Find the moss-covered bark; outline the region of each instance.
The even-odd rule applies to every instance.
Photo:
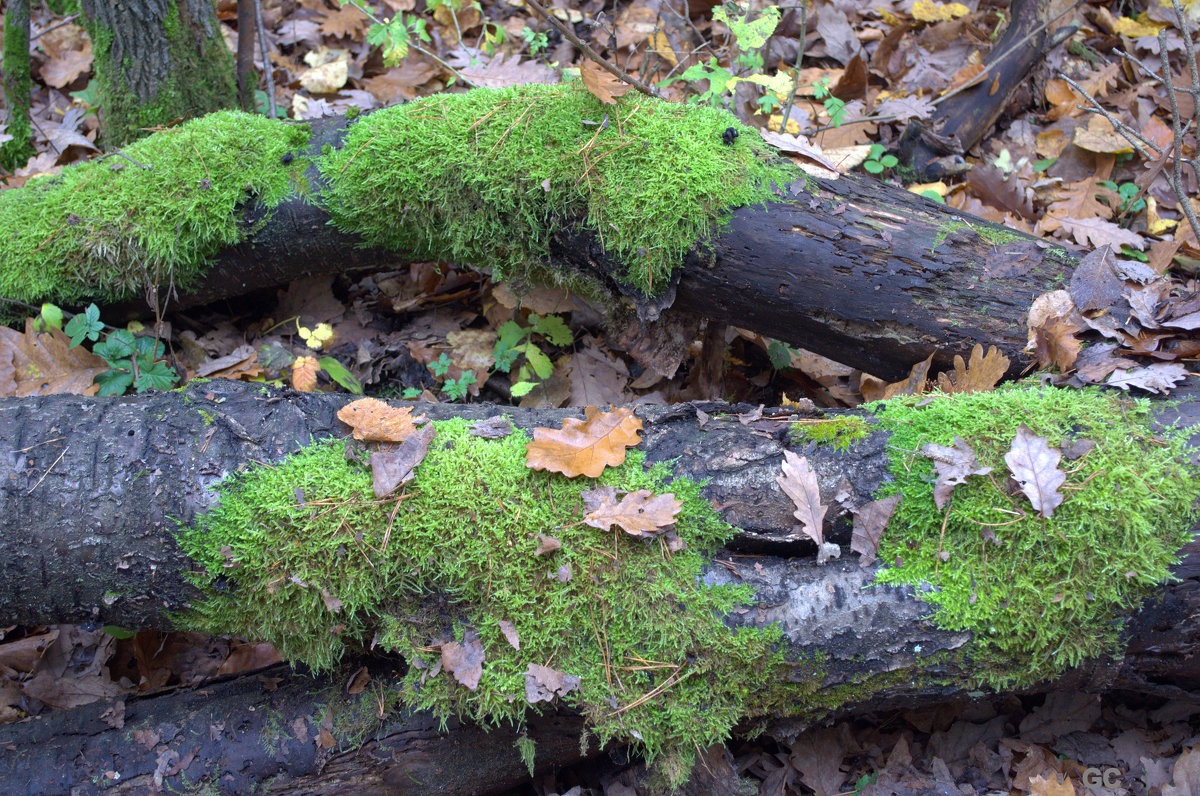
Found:
[[[103,139],[107,145],[118,145],[144,134],[142,130],[238,105],[232,58],[223,41],[211,0],[85,0],[82,4],[86,29],[92,39],[95,53],[94,70],[99,91]]]
[[[0,145],[0,166],[11,171],[23,165],[35,153],[32,145],[29,113],[31,94],[29,48],[30,24],[29,0],[10,0],[6,4],[4,36],[4,50],[2,68],[7,122],[6,133],[14,137]]]

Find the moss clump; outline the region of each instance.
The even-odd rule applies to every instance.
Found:
[[[793,423],[790,430],[791,439],[797,443],[811,442],[820,445],[832,445],[845,452],[855,441],[868,437],[872,430],[871,425],[858,416],[847,415],[827,419],[803,420]]]
[[[879,582],[935,586],[921,598],[937,606],[936,621],[945,628],[970,630],[976,637],[981,660],[991,658],[1004,665],[982,679],[993,686],[1020,684],[1047,679],[1089,658],[1116,653],[1121,613],[1134,609],[1169,577],[1178,549],[1189,540],[1195,499],[1200,492],[1200,471],[1187,464],[1182,436],[1155,436],[1149,405],[1097,391],[1026,387],[1022,389],[944,396],[934,399],[900,399],[873,406],[882,426],[892,432],[890,469],[896,480],[880,493],[904,496],[884,535],[879,559],[897,564],[880,572]],[[1047,439],[1052,447],[1067,448],[1074,440],[1089,439],[1096,447],[1078,459],[1060,463],[1068,478],[1061,490],[1066,499],[1047,521],[1036,514],[1025,495],[1007,489],[1004,457],[1021,423]],[[945,511],[935,510],[933,461],[917,452],[927,442],[950,445],[957,434],[973,447],[981,464],[995,468],[991,476],[974,476],[956,487]]]
[[[412,663],[401,688],[405,705],[485,723],[522,722],[527,710],[524,675],[532,663],[582,678],[580,688],[564,699],[584,712],[602,742],[614,737],[636,744],[652,757],[660,753],[676,779],[686,776],[694,750],[725,738],[736,721],[757,706],[756,690],[779,676],[778,631],[728,628],[721,617],[751,597],[748,587],[702,587],[700,576],[706,553],[732,532],[700,495],[698,484],[679,478],[668,485],[669,469],[661,463],[645,470],[640,452],[592,482],[527,469],[524,433],[492,442],[468,435],[465,421],[438,422],[436,437],[402,501],[373,499],[370,472],[346,458],[342,443],[319,443],[273,466],[257,468],[224,484],[218,506],[179,536],[183,549],[205,566],[198,582],[210,589],[229,579],[233,590],[216,592],[185,621],[189,627],[271,641],[288,658],[322,669],[330,667],[348,646],[381,648],[404,655]],[[582,525],[582,492],[598,485],[673,493],[684,503],[675,528],[689,548],[671,555],[657,540],[649,543]],[[444,672],[433,674],[440,660],[438,640],[463,639],[468,631],[478,635],[486,656],[477,690],[471,691]],[[538,556],[539,534],[558,538],[562,549]],[[512,622],[520,639],[519,652],[506,640],[498,622]]]
[[[734,207],[767,201],[772,186],[798,178],[798,172],[725,111],[677,105],[629,93],[616,106],[606,106],[577,84],[519,87],[436,96],[374,113],[353,124],[341,148],[319,161],[322,172],[332,186],[327,203],[337,227],[360,234],[367,243],[491,268],[500,279],[526,275],[547,257],[551,231],[559,224],[581,220],[621,262],[623,279],[649,295],[662,288],[687,251],[717,229]],[[721,133],[730,127],[743,129],[733,145],[724,145]]]
[[[229,111],[212,114],[130,145],[123,154],[66,168],[58,177],[33,181],[23,189],[0,193],[0,296],[35,304],[48,297],[63,303],[85,298],[112,302],[141,295],[146,283],[185,287],[194,282],[208,259],[224,246],[240,242],[244,233],[236,207],[253,197],[270,207],[282,201],[302,178],[304,165],[298,157],[288,168],[280,164],[282,156],[300,150],[307,142],[307,131],[249,114]]]

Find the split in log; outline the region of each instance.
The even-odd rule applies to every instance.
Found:
[[[1041,388],[888,402],[869,416],[738,418],[726,406],[642,408],[642,455],[605,473],[601,484],[675,494],[684,504],[674,530],[690,547],[682,552],[583,525],[579,484],[525,468],[521,438],[486,440],[468,435],[463,421],[509,416],[517,428],[558,427],[572,412],[417,405],[438,426],[428,455],[399,497],[374,499],[370,474],[346,456],[338,412],[345,396],[280,394],[248,385],[213,382],[170,393],[117,400],[61,396],[0,403],[0,432],[10,456],[1,462],[0,616],[25,624],[82,620],[142,628],[186,626],[271,641],[287,653],[328,666],[346,649],[372,646],[411,662],[394,695],[398,704],[487,721],[523,721],[537,698],[576,704],[598,737],[632,741],[657,752],[682,777],[691,754],[750,718],[804,725],[843,709],[991,687],[1110,687],[1164,694],[1200,683],[1193,660],[1178,653],[1194,641],[1190,619],[1173,641],[1161,627],[1196,610],[1193,579],[1161,585],[1187,540],[1199,472],[1176,437],[1156,426],[1147,408],[1112,395]],[[777,486],[785,451],[802,455],[816,475],[828,543],[864,547],[854,530],[882,493],[903,495],[883,538],[882,565],[863,566],[850,555],[818,566],[809,535],[793,527],[797,506]],[[1062,502],[1044,519],[1026,495],[1004,487],[1005,455],[1024,423],[1062,455]],[[938,511],[929,442],[947,445],[966,438],[979,460]],[[722,520],[743,530],[726,539]],[[1138,614],[1144,597],[1159,600]]]

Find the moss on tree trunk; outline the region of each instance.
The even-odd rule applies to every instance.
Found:
[[[33,154],[29,113],[31,94],[29,48],[30,40],[30,12],[28,0],[9,0],[5,14],[3,69],[4,94],[7,111],[6,133],[13,138],[0,145],[0,166],[12,171],[23,165]]]
[[[103,138],[106,145],[118,145],[144,134],[142,128],[159,126],[225,108],[236,107],[237,97],[232,58],[222,38],[212,0],[85,0],[82,4],[87,31],[92,39],[95,53],[94,70],[99,92]]]

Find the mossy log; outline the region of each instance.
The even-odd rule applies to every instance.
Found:
[[[643,319],[653,320],[667,307],[738,324],[893,380],[932,353],[940,367],[978,343],[998,346],[1020,371],[1026,338],[1025,315],[1031,299],[1069,278],[1073,255],[1060,248],[870,179],[848,175],[836,180],[810,179],[726,112],[627,95],[618,106],[605,106],[578,87],[527,86],[434,97],[358,117],[295,125],[227,111],[148,137],[106,160],[66,169],[61,176],[0,194],[0,297],[33,303],[125,302],[180,307],[245,293],[310,274],[416,259],[447,259],[520,281],[555,281],[607,301],[632,301]],[[742,132],[726,144],[730,127]]]
[[[744,408],[716,404],[642,408],[644,461],[683,479],[709,479],[699,494],[740,530],[706,558],[704,583],[740,585],[725,617],[727,642],[644,656],[694,668],[707,710],[796,729],[836,713],[962,697],[981,689],[1122,689],[1171,699],[1200,689],[1200,668],[1191,652],[1200,630],[1200,546],[1189,540],[1198,474],[1193,451],[1171,423],[1190,429],[1200,416],[1195,402],[1151,410],[1114,395],[1033,387],[986,395],[890,403],[864,420],[770,417],[743,423],[730,414]],[[0,461],[0,620],[30,624],[71,621],[145,628],[194,627],[187,610],[222,595],[282,616],[319,585],[315,581],[259,590],[246,549],[195,550],[185,536],[219,505],[212,486],[283,473],[287,494],[278,511],[316,515],[323,499],[306,480],[307,497],[290,495],[304,471],[288,470],[289,455],[349,433],[335,416],[347,396],[285,394],[255,385],[212,382],[169,393],[108,399],[61,396],[0,402],[0,437],[10,454]],[[1029,515],[1019,524],[991,528],[999,542],[983,542],[984,508],[999,499],[1007,522],[1021,497],[980,476],[956,488],[953,501],[963,516],[933,512],[930,464],[915,457],[916,436],[947,444],[956,433],[970,439],[982,461],[995,462],[988,435],[1006,435],[1023,422],[1058,445],[1084,438],[1097,445],[1072,464],[1066,499],[1049,522]],[[828,539],[843,547],[842,559],[817,565],[814,545],[794,525],[793,506],[776,485],[785,449],[804,456],[818,475]],[[850,550],[850,505],[859,507],[890,490],[904,496],[880,551],[889,571],[918,579],[888,578],[880,564],[862,567]],[[737,657],[734,632],[772,632],[751,692],[725,694],[711,676],[738,680],[718,660]],[[422,404],[419,411],[435,421],[509,416],[517,428],[556,426],[578,412]],[[453,600],[419,589],[437,622],[473,621],[487,645],[486,606],[463,606],[468,587],[461,583]],[[424,766],[423,752],[412,760],[345,758],[377,779]],[[337,560],[338,577],[386,581],[384,557],[362,565],[348,555]],[[606,594],[591,591],[584,562],[575,557],[577,592],[554,592],[602,612]],[[536,649],[536,624],[551,621],[556,605],[543,601],[531,617],[516,617],[524,648]],[[531,501],[506,512],[535,512],[559,476],[539,474],[521,486]],[[103,774],[64,738],[53,746],[81,777]],[[70,719],[54,718],[0,729],[0,744],[17,740]],[[280,773],[317,772],[310,735],[306,753],[274,762]],[[198,758],[181,773],[218,778],[236,760]],[[620,547],[618,575],[635,572],[642,543],[606,537]],[[585,703],[578,706],[600,738],[631,741],[602,723],[608,713]],[[316,620],[353,636],[355,607],[348,604]],[[395,555],[421,559],[403,518],[392,537]],[[991,573],[971,567],[965,592],[960,565],[972,546],[986,550]],[[410,700],[413,675],[397,671],[385,697]],[[517,536],[503,556],[535,559],[533,540]],[[454,694],[454,683],[445,672],[423,684],[424,693]],[[510,665],[502,639],[488,648],[485,667]],[[477,491],[494,494],[503,475],[479,469]],[[630,710],[621,717],[642,731],[662,716]],[[684,691],[678,682],[647,703],[663,710]],[[363,550],[371,550],[382,529],[359,527]],[[691,545],[706,537],[680,520],[677,531]],[[169,744],[183,760],[193,749],[182,734]],[[572,645],[593,644],[586,618],[584,632],[563,640]],[[492,605],[502,604],[503,584],[487,583]],[[457,436],[456,450],[495,444]],[[548,527],[571,550],[571,527]],[[303,649],[302,639],[269,638],[285,649]],[[253,526],[287,531],[265,514]],[[636,642],[652,647],[657,625]],[[25,765],[15,755],[0,758],[1,766]],[[340,597],[352,586],[324,581]],[[688,624],[688,633],[723,632]],[[668,737],[658,751],[680,751]],[[225,491],[220,500],[236,503],[239,493]],[[490,539],[484,525],[467,530]],[[617,703],[642,705],[625,693]],[[430,457],[451,455],[434,444]],[[404,609],[419,624],[420,608]]]

